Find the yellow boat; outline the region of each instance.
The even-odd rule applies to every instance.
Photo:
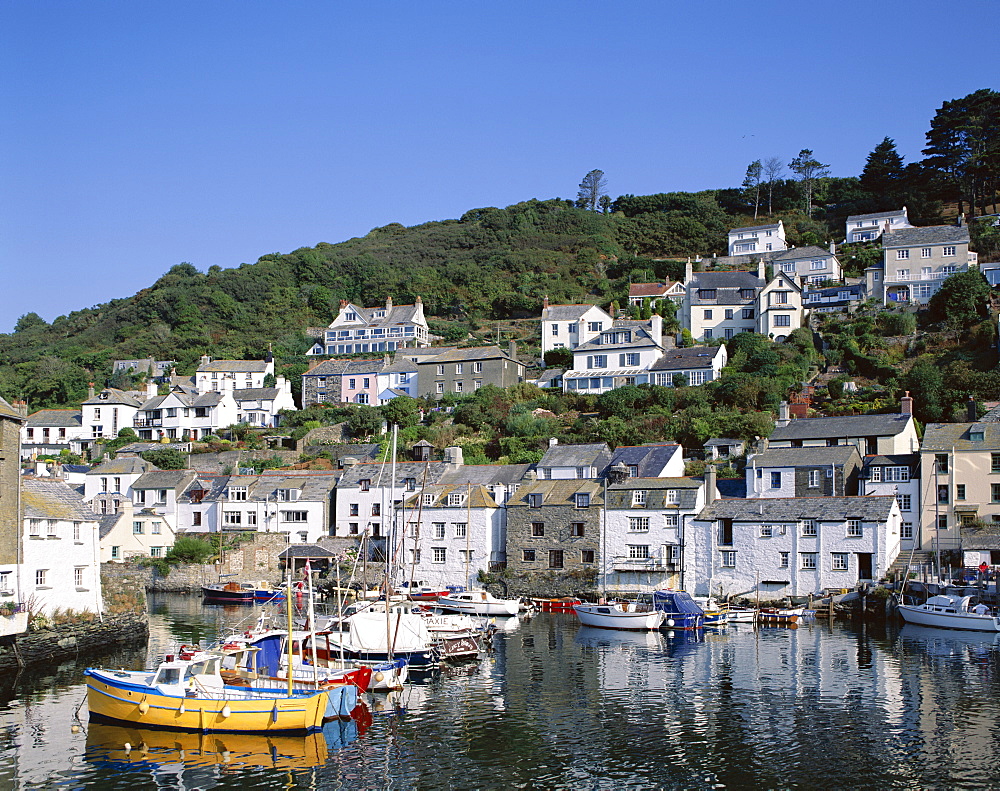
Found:
[[[96,763],[109,763],[117,765],[181,763],[189,767],[215,765],[231,767],[262,767],[278,769],[292,769],[322,766],[328,758],[327,744],[322,734],[315,733],[298,736],[282,735],[262,735],[245,733],[209,735],[185,732],[174,732],[92,722],[87,729],[87,760]]]
[[[320,690],[285,692],[226,686],[219,672],[220,655],[198,653],[169,657],[153,671],[115,671],[86,668],[88,708],[92,716],[145,727],[207,732],[257,733],[261,734],[315,731],[321,729],[328,702],[327,692]]]

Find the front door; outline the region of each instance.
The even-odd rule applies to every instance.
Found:
[[[872,580],[873,576],[872,553],[857,553],[858,561],[858,573],[859,581]]]

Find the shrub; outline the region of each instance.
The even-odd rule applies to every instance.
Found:
[[[167,553],[166,558],[167,562],[182,563],[203,563],[215,556],[216,550],[210,542],[190,536],[178,536],[174,544]]]

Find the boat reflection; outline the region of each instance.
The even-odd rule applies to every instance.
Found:
[[[169,765],[182,768],[217,766],[236,769],[245,768],[298,769],[323,766],[330,752],[346,747],[358,738],[359,722],[354,719],[333,721],[326,723],[321,731],[301,736],[284,736],[251,734],[199,733],[146,729],[91,720],[87,730],[85,760],[100,767],[119,771],[140,768],[154,768]]]

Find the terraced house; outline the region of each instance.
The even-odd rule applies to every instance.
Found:
[[[391,352],[404,347],[423,347],[431,344],[421,298],[417,297],[413,305],[394,305],[390,296],[383,306],[368,308],[341,300],[338,315],[322,333],[308,353],[312,355],[354,354],[376,352]]]

